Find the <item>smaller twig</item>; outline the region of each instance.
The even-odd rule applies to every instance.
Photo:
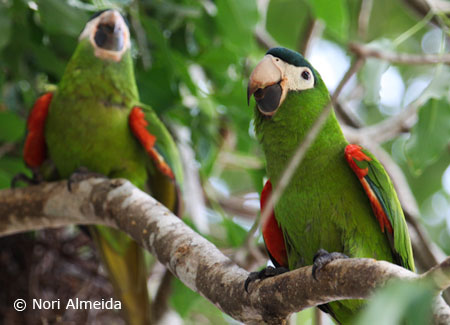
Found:
[[[258,208],[251,206],[244,205],[246,199],[240,196],[225,196],[218,193],[212,186],[212,190],[215,192],[214,196],[219,204],[228,214],[235,215],[248,219],[253,220],[257,217],[259,210]]]
[[[369,126],[356,130],[358,129],[347,128],[349,137],[354,141],[353,139],[369,139],[378,143],[383,143],[399,135],[400,133],[408,131],[414,123],[418,109],[423,105],[426,96],[420,96],[419,98],[410,104],[398,114],[374,125]]]
[[[415,65],[440,64],[438,63],[450,64],[450,54],[446,53],[440,54],[420,54],[422,55],[403,53],[396,53],[384,51],[365,45],[357,43],[349,43],[349,50],[359,56],[365,58],[372,57],[376,58],[396,64]]]
[[[190,130],[186,127],[177,126],[176,128],[173,128],[178,140],[177,142],[183,166],[184,176],[184,200],[186,204],[185,207],[187,213],[190,217],[199,231],[205,234],[209,233],[209,228],[204,197],[199,174],[199,169],[195,157],[195,153],[190,144],[191,134]]]
[[[264,165],[261,159],[257,157],[246,156],[238,154],[232,151],[233,147],[232,150],[225,150],[221,151],[221,159],[220,163],[224,165],[229,168],[236,168],[240,169],[244,166],[249,169],[260,169],[264,167]]]
[[[358,19],[358,34],[361,39],[364,40],[366,39],[369,24],[370,16],[373,4],[373,0],[362,0]]]
[[[131,23],[135,32],[136,38],[141,56],[143,66],[144,70],[148,70],[151,66],[151,55],[148,49],[149,48],[146,33],[140,21],[139,16],[139,2],[135,0],[130,8]]]
[[[261,27],[257,27],[255,30],[254,35],[256,39],[256,40],[260,46],[266,49],[269,49],[277,46],[277,42],[273,38],[265,29]]]
[[[442,261],[445,257],[445,255],[441,249],[428,238],[428,236],[424,236],[423,226],[413,219],[414,223],[407,221],[409,233],[411,240],[412,247],[413,251],[414,261],[418,272],[420,273],[428,269],[435,264],[432,263]],[[410,218],[405,210],[405,218]]]
[[[253,248],[252,243],[253,243],[254,235],[257,231],[259,227],[260,223],[261,215],[259,214],[256,218],[252,226],[248,232],[244,241],[243,247],[250,251]]]
[[[273,47],[277,46],[277,43],[267,31],[265,27],[266,25],[267,13],[270,0],[257,0],[257,5],[259,13],[260,19],[259,23],[257,24],[254,32],[254,36],[256,40],[259,45],[267,50]]]
[[[410,28],[404,32],[393,41],[393,43],[394,47],[398,47],[399,45],[418,32],[427,25],[429,21],[433,18],[434,14],[432,10],[427,10],[426,14],[423,18]]]
[[[308,28],[307,34],[304,39],[299,49],[300,53],[302,53],[305,58],[309,59],[310,57],[312,48],[315,41],[320,38],[323,32],[325,27],[322,21],[316,19],[312,19]]]
[[[348,126],[350,126],[354,128],[360,128],[364,125],[363,124],[357,116],[345,106],[346,104],[340,101],[337,101],[334,106],[336,114],[339,120],[339,121]]]

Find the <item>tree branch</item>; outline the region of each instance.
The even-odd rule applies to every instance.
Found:
[[[268,32],[262,27],[258,26],[255,30],[254,35],[258,43],[262,48],[269,49],[276,46],[278,44]]]
[[[367,36],[367,33],[369,25],[370,15],[372,10],[373,4],[373,0],[362,0],[358,19],[358,34],[361,39],[365,40]]]
[[[450,64],[450,54],[424,54],[416,55],[418,54],[397,53],[382,51],[369,46],[357,43],[349,43],[349,50],[357,55],[357,56],[366,58],[373,57],[393,63],[398,64],[412,65],[429,64],[435,64],[439,63]]]
[[[75,185],[72,192],[68,192],[66,182],[50,183],[20,189],[0,191],[0,235],[3,235],[47,227],[58,227],[71,224],[104,224],[123,230],[154,255],[176,276],[191,289],[197,291],[223,311],[235,319],[247,323],[264,322],[272,324],[284,323],[290,314],[312,306],[339,299],[356,299],[367,298],[376,287],[383,285],[392,278],[415,279],[432,279],[436,285],[436,290],[441,290],[450,285],[450,258],[421,277],[389,262],[367,259],[350,259],[333,261],[320,271],[318,282],[311,277],[311,266],[304,267],[279,276],[252,284],[250,294],[244,291],[243,284],[249,273],[237,266],[212,244],[196,233],[162,205],[127,181],[123,180],[89,179]],[[434,309],[436,323],[443,324],[450,322],[450,308],[439,300]]]

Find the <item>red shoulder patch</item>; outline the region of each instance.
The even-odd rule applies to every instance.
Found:
[[[278,224],[275,217],[274,211],[272,211],[270,215],[267,219],[262,226],[262,233],[266,247],[268,251],[271,256],[279,265],[284,267],[288,267],[288,260],[287,256],[286,247],[283,234],[281,229]],[[265,185],[262,191],[260,201],[260,205],[261,211],[263,211],[272,191],[272,186],[270,180],[268,180]]]
[[[355,159],[359,161],[369,161],[373,160],[361,151],[361,146],[353,144],[350,144],[346,146],[345,151],[345,156],[348,163],[354,172],[355,172],[359,179],[360,179],[367,175],[368,171],[368,167],[363,169],[359,167],[358,166],[354,160]]]
[[[47,152],[45,140],[45,124],[50,104],[53,94],[51,93],[46,93],[37,99],[32,109],[27,122],[27,129],[28,133],[26,139],[24,149],[24,159],[26,164],[31,168],[39,167],[45,160]]]
[[[157,140],[157,138],[147,130],[148,123],[145,119],[145,115],[142,110],[138,107],[134,107],[131,112],[129,116],[129,123],[131,130],[134,135],[139,141],[146,151],[150,157],[155,163],[157,167],[162,173],[166,175],[172,179],[174,179],[174,175],[169,165],[165,162],[163,157],[158,153],[154,146]]]

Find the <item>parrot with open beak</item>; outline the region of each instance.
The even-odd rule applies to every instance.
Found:
[[[24,160],[36,175],[50,161],[56,170],[57,178],[69,178],[80,168],[112,178],[126,178],[139,188],[146,191],[174,212],[179,214],[181,203],[179,185],[182,181],[182,167],[177,148],[169,132],[151,108],[140,102],[133,67],[129,27],[121,14],[116,10],[104,10],[94,15],[87,23],[79,38],[78,45],[68,64],[56,91],[42,95],[36,102],[30,114],[27,124],[27,135],[24,150]],[[151,320],[150,302],[147,287],[147,274],[143,250],[127,235],[117,230],[102,226],[90,226],[89,228],[114,287],[116,296],[121,300],[128,324],[148,324]]]
[[[324,125],[297,168],[269,217],[262,225],[262,233],[269,256],[280,273],[307,265],[313,265],[313,277],[332,260],[345,257],[366,258],[389,261],[412,271],[415,269],[410,239],[403,212],[392,183],[382,164],[369,152],[360,146],[347,143],[332,109]],[[319,74],[303,56],[296,52],[285,48],[277,47],[269,50],[250,75],[247,93],[248,102],[253,95],[256,102],[254,111],[255,131],[265,154],[268,179],[261,196],[261,210],[266,205],[273,187],[277,186],[289,161],[322,111],[330,102],[329,92]],[[319,307],[340,323],[347,324],[365,302],[361,300],[340,300]],[[278,273],[265,271],[251,273],[245,284],[246,290],[251,282]]]

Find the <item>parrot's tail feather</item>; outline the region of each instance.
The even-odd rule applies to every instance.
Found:
[[[113,285],[116,297],[121,300],[122,306],[122,310],[127,320],[127,324],[136,325],[151,324],[151,306],[147,286],[147,272],[145,264],[144,253],[141,247],[138,246],[136,242],[132,240],[125,234],[117,230],[101,226],[94,227],[89,227],[93,238],[101,254],[102,261],[108,272],[110,280]],[[112,237],[116,245],[112,245]]]

